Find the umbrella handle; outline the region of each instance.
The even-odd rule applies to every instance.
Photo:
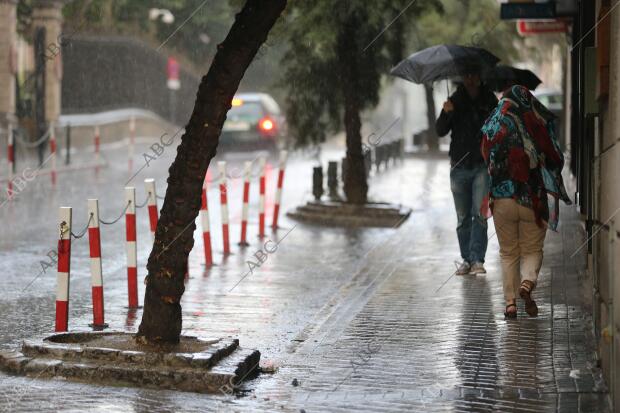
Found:
[[[449,84],[449,80],[447,78],[446,80],[447,94],[447,98],[451,97],[450,96]]]

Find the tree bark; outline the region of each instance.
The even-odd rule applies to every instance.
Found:
[[[220,44],[209,70],[200,83],[194,108],[177,151],[176,157],[169,170],[168,186],[156,231],[154,245],[147,264],[148,273],[143,316],[137,335],[138,340],[149,342],[179,343],[182,324],[182,318],[180,301],[184,291],[184,277],[189,253],[193,246],[193,235],[201,201],[201,189],[210,161],[215,155],[220,133],[233,97],[246,70],[286,5],[287,0],[247,0],[241,11],[236,15],[235,20],[225,40]]]
[[[424,84],[425,94],[426,98],[428,127],[427,134],[427,140],[428,150],[432,152],[438,151],[439,147],[439,139],[435,129],[436,119],[437,121],[436,112],[434,94],[434,90],[432,84]]]
[[[358,54],[362,50],[357,42],[358,38],[356,31],[359,22],[353,15],[342,27],[338,35],[338,48],[339,68],[341,77],[342,93],[344,100],[344,121],[347,151],[346,153],[347,171],[344,182],[344,190],[347,202],[355,204],[363,204],[367,202],[368,183],[367,184],[362,145],[360,109],[361,105],[358,96],[361,89],[359,71],[359,59]]]

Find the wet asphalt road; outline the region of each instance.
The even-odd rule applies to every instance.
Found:
[[[241,250],[237,245],[241,204],[241,178],[229,180],[232,256],[223,261],[217,191],[213,185],[209,195],[216,266],[205,272],[200,230],[195,233],[196,243],[190,257],[190,277],[183,300],[184,334],[206,337],[238,336],[242,346],[260,349],[263,367],[275,367],[276,374],[265,374],[244,386],[249,392],[239,397],[99,386],[0,375],[0,411],[133,411],[137,412],[220,411],[568,411],[603,411],[605,392],[592,358],[588,334],[589,319],[573,289],[578,288],[571,275],[584,271],[578,257],[568,264],[563,261],[580,234],[575,223],[566,233],[550,235],[549,257],[543,270],[541,316],[535,320],[504,321],[496,241],[491,223],[487,277],[451,277],[459,250],[452,230],[456,220],[449,191],[449,167],[446,159],[410,159],[371,178],[371,198],[405,204],[415,211],[400,229],[337,229],[297,225],[282,215],[279,232],[267,231],[267,238],[282,242],[263,264],[248,274],[247,262],[262,246],[256,237],[258,186],[252,186],[249,238],[251,246]],[[52,267],[34,281],[49,250],[55,247],[57,207],[74,206],[74,233],[86,224],[86,198],[99,197],[102,219],[112,220],[124,209],[123,188],[129,174],[124,150],[111,150],[105,154],[109,165],[97,174],[92,170],[61,174],[58,187],[52,190],[46,176],[35,179],[13,202],[0,208],[0,268],[5,292],[0,302],[0,343],[8,348],[18,346],[21,340],[53,331],[55,271]],[[142,312],[128,312],[126,306],[124,220],[101,229],[107,323],[113,328],[136,331]],[[71,281],[70,328],[83,330],[91,320],[88,250],[86,239],[74,240]],[[310,198],[311,169],[315,161],[302,154],[292,154],[287,168],[283,206],[284,212]],[[160,195],[164,192],[166,171],[175,151],[169,150],[131,181],[137,188],[137,203],[144,201],[143,178],[156,178]],[[139,279],[144,277],[150,237],[145,209],[138,214],[138,247]],[[271,172],[267,190],[267,224],[271,222],[275,175]],[[234,166],[253,158],[253,154],[219,154]],[[323,152],[323,162],[342,157],[334,145]]]

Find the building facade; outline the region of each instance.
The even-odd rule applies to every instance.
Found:
[[[569,39],[568,65],[570,69],[567,86],[568,96],[566,108],[567,117],[570,121],[567,138],[570,143],[571,169],[577,180],[576,202],[582,215],[588,238],[584,246],[588,251],[588,267],[592,282],[592,308],[600,362],[616,412],[620,410],[620,255],[620,106],[620,0],[579,0]]]

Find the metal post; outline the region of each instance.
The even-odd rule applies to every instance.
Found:
[[[67,123],[66,130],[65,160],[65,164],[68,165],[70,164],[70,157],[71,137],[71,125]]]
[[[18,130],[11,127],[10,133],[11,141],[11,157],[12,167],[11,171],[14,175],[16,171],[16,153],[15,136],[15,132]]]
[[[13,195],[13,175],[15,171],[14,162],[15,157],[14,144],[13,128],[11,123],[9,123],[7,129],[7,152],[8,172],[8,176],[7,189],[8,199],[11,200]]]
[[[278,219],[282,197],[282,193],[284,178],[285,168],[288,155],[288,151],[284,150],[280,151],[279,168],[276,193],[275,199],[274,210],[272,224],[272,228],[277,230],[278,226]]]
[[[208,205],[208,178],[205,178],[202,189],[201,205],[201,209],[199,213],[203,232],[203,244],[205,256],[205,265],[208,267],[213,266],[212,249],[210,231],[210,223]]]
[[[387,144],[383,144],[382,147],[383,155],[384,169],[387,170],[389,162],[389,149]]]
[[[127,203],[127,208],[125,213],[126,229],[126,243],[127,265],[128,304],[129,309],[133,309],[138,308],[138,293],[137,270],[137,245],[136,216],[135,193],[135,187],[125,187],[125,199]]]
[[[369,176],[372,162],[371,153],[371,151],[370,150],[366,150],[363,155],[364,159],[364,164],[365,168],[366,178]]]
[[[329,161],[328,165],[327,174],[328,195],[331,200],[336,200],[339,198],[338,191],[338,165],[337,161]]]
[[[377,173],[381,168],[381,166],[384,161],[384,149],[383,145],[378,145],[376,148],[376,165]]]
[[[57,274],[56,304],[55,332],[68,332],[69,302],[70,268],[71,246],[72,207],[60,207],[59,212],[59,227]]]
[[[57,171],[56,172],[57,165],[57,147],[54,122],[50,122],[50,132],[49,140],[50,138],[51,173],[51,179],[52,185],[56,185],[56,181]]]
[[[98,199],[88,199],[88,213],[89,217],[88,226],[88,235],[90,255],[91,284],[93,311],[93,323],[89,325],[96,330],[104,329],[108,326],[105,322],[104,311],[103,277],[102,272],[101,246],[99,222],[99,216]]]
[[[155,239],[155,235],[158,221],[158,211],[156,189],[156,184],[154,179],[150,178],[144,180],[145,187],[145,191],[147,194],[148,212],[149,218],[150,230],[152,237],[152,241],[156,240]]]
[[[394,164],[396,164],[397,159],[398,155],[398,143],[397,141],[393,141],[390,143],[391,155],[393,163]]]
[[[47,131],[45,112],[46,57],[45,54],[46,40],[46,31],[45,27],[37,27],[35,31],[34,43],[35,55],[35,105],[36,133],[35,137],[38,141]],[[39,166],[43,165],[43,160],[45,148],[45,144],[43,142],[39,144],[37,149],[39,162]]]
[[[226,161],[219,161],[217,165],[220,177],[219,185],[220,191],[220,205],[222,225],[223,248],[223,252],[225,256],[230,254],[229,229],[229,219],[228,204],[227,200],[228,196],[227,193],[226,170]]]
[[[324,192],[323,189],[323,171],[321,166],[313,167],[313,194],[316,201],[320,201],[321,198]]]

